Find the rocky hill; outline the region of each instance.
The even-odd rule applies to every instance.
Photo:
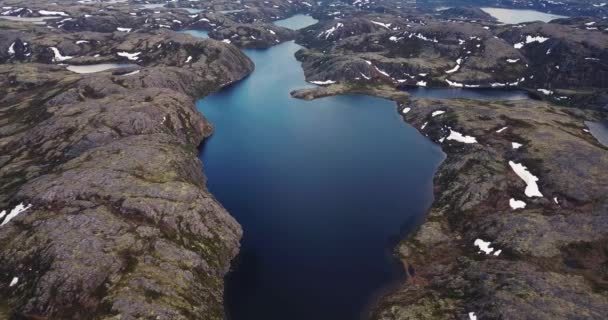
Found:
[[[372,14],[358,14],[341,20],[328,20],[308,28],[299,35],[297,42],[308,48],[298,52],[297,57],[302,62],[307,80],[331,83],[345,83],[390,84],[397,88],[408,86],[476,88],[520,88],[528,90],[538,97],[562,104],[575,105],[582,100],[586,101],[585,105],[596,108],[606,108],[605,101],[608,73],[608,33],[599,29],[580,28],[581,24],[555,23],[535,23],[524,25],[500,25],[487,21],[470,22],[438,19],[434,17],[410,15],[403,16]]]
[[[2,21],[0,37],[0,92],[0,150],[0,203],[1,211],[0,242],[3,249],[0,255],[0,319],[15,319],[223,319],[223,277],[238,250],[241,228],[207,190],[198,155],[198,146],[212,131],[212,126],[194,109],[194,100],[242,78],[253,70],[253,63],[235,47],[213,40],[202,40],[169,31],[113,32],[66,31]],[[72,73],[59,63],[80,63],[129,62],[137,65],[123,69],[87,74]]]

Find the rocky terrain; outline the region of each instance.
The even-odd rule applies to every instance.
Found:
[[[168,4],[163,2],[155,4],[118,2],[114,3],[101,2],[63,1],[67,6],[50,5],[45,1],[16,0],[3,2],[3,10],[0,14],[0,19],[5,18],[45,19],[46,26],[72,32],[81,31],[106,32],[147,32],[166,29],[175,30],[194,29],[208,31],[211,38],[233,44],[245,48],[264,48],[296,38],[294,31],[274,25],[272,21],[288,17],[295,12],[306,12],[311,7],[298,2],[276,0],[272,2],[253,1],[236,6],[234,2],[215,1],[198,3],[198,7],[192,7],[194,2],[172,2]]]
[[[584,121],[601,115],[530,100],[511,102],[484,102],[465,100],[415,100],[400,106],[404,119],[440,145],[448,155],[435,178],[435,201],[424,225],[413,235],[399,245],[396,251],[408,270],[409,282],[382,300],[374,314],[374,319],[464,319],[472,312],[481,319],[602,319],[608,311],[607,233],[608,227],[608,186],[605,181],[608,164],[608,150],[589,134]]]
[[[435,178],[435,201],[426,222],[394,250],[408,272],[408,281],[378,301],[371,317],[377,319],[603,319],[608,312],[608,201],[607,195],[608,150],[591,135],[584,121],[605,119],[608,108],[608,24],[601,18],[608,6],[589,1],[499,1],[498,6],[535,8],[562,14],[575,10],[587,16],[517,25],[502,25],[472,5],[486,5],[485,1],[462,1],[465,7],[434,11],[447,1],[360,0],[317,2],[282,0],[223,1],[125,2],[3,0],[0,24],[0,211],[0,319],[223,319],[223,277],[238,250],[241,228],[207,190],[196,147],[212,133],[212,126],[194,109],[194,100],[241,79],[253,70],[252,62],[236,48],[263,48],[294,39],[305,47],[295,55],[301,61],[307,80],[321,87],[291,92],[294,97],[309,99],[344,93],[368,94],[395,100],[404,119],[442,147],[447,156]],[[527,90],[533,99],[521,101],[415,100],[400,90],[407,87],[512,88]],[[310,13],[321,22],[298,32],[271,23],[296,13]],[[129,64],[120,68],[89,74],[69,72],[67,66],[105,63]],[[174,32],[187,29],[205,30],[213,40],[203,40]]]
[[[420,0],[415,3],[422,10],[434,11],[439,8],[471,6],[478,7],[494,7],[527,10],[537,10],[543,12],[568,16],[592,16],[600,18],[605,16],[608,12],[608,5],[605,1],[583,0],[562,0],[558,1],[550,0]]]
[[[194,109],[194,100],[242,78],[253,70],[252,62],[233,46],[213,40],[201,40],[167,30],[127,31],[108,30],[76,31],[68,27],[58,29],[18,22],[0,21],[0,92],[0,146],[2,155],[0,159],[0,242],[3,249],[0,253],[0,319],[223,319],[223,277],[239,247],[241,228],[207,190],[198,155],[198,146],[212,131],[212,126]],[[70,72],[61,63],[86,64],[103,62],[129,62],[136,65],[123,69],[87,74]],[[120,20],[116,14],[109,21]]]
[[[573,106],[606,109],[606,91],[608,75],[608,34],[601,26],[603,22],[592,19],[564,19],[551,24],[541,22],[518,25],[500,25],[488,20],[467,21],[404,13],[404,15],[359,13],[339,20],[327,20],[306,29],[298,36],[297,42],[307,47],[296,54],[301,62],[308,80],[321,83],[343,83],[385,84],[400,88],[408,86],[474,88],[518,88],[527,90],[536,96],[556,103]]]

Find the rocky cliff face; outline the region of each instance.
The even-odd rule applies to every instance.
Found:
[[[194,107],[194,99],[244,77],[253,69],[252,62],[235,47],[212,40],[197,40],[192,37],[169,32],[151,33],[64,33],[41,28],[36,32],[24,32],[19,26],[0,36],[0,52],[9,53],[8,47],[21,48],[2,57],[4,64],[0,65],[0,150],[0,204],[2,220],[0,231],[0,318],[33,319],[222,319],[223,276],[228,271],[230,259],[237,253],[241,229],[206,188],[197,148],[213,128]],[[113,61],[137,62],[139,66],[125,70],[77,75],[56,64],[60,57],[71,56],[70,62]]]

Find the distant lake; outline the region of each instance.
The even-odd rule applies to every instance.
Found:
[[[315,24],[319,21],[315,19],[308,15],[301,14],[297,14],[288,18],[280,20],[275,21],[274,24],[283,27],[295,30],[301,29],[311,25]]]
[[[180,7],[175,9],[181,9],[186,11],[192,14],[200,13],[201,12],[205,11],[205,9],[195,8],[190,8]]]
[[[497,89],[462,88],[429,88],[420,87],[416,88],[410,88],[403,90],[410,94],[415,98],[453,99],[459,98],[485,100],[524,100],[529,98],[529,96],[525,91],[519,90]]]
[[[496,18],[500,22],[506,24],[517,24],[527,22],[539,21],[548,22],[554,19],[562,18],[566,18],[566,16],[551,14],[533,10],[508,9],[500,8],[492,8],[486,7],[481,9]]]
[[[607,147],[608,147],[608,121],[596,122],[586,121],[585,123],[589,129],[590,133],[603,145]]]
[[[68,65],[66,69],[74,72],[83,74],[99,72],[112,69],[124,68],[135,67],[138,65],[134,64],[127,64],[105,63],[100,64],[84,65]]]
[[[158,8],[165,7],[166,3],[157,3],[155,4],[140,4],[141,7],[148,9]]]
[[[194,30],[191,29],[187,30],[183,30],[178,32],[183,33],[189,34],[195,37],[204,38],[209,38],[208,33],[208,31],[200,30]]]
[[[0,16],[0,19],[11,20],[11,21],[30,22],[36,24],[45,24],[45,20],[61,18],[62,17],[54,16],[34,17],[26,17],[6,16]]]
[[[226,280],[225,303],[229,320],[336,320],[361,318],[371,300],[384,290],[404,280],[402,265],[391,256],[393,241],[420,224],[433,199],[432,188],[433,175],[444,156],[440,148],[403,120],[394,102],[374,97],[347,95],[308,101],[291,98],[290,90],[312,86],[305,81],[303,71],[293,54],[302,47],[291,41],[263,50],[243,50],[256,64],[255,71],[245,79],[197,102],[197,108],[214,124],[215,132],[205,143],[200,154],[208,180],[208,188],[244,228],[241,250]]]

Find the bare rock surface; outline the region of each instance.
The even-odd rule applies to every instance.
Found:
[[[194,100],[242,78],[253,70],[253,63],[235,47],[213,40],[199,40],[189,36],[166,31],[100,33],[87,31],[66,33],[37,27],[36,32],[26,32],[23,27],[11,23],[9,32],[1,32],[0,99],[0,209],[11,212],[22,203],[27,209],[9,220],[4,212],[0,235],[0,319],[223,319],[223,277],[238,250],[241,230],[238,224],[207,190],[198,155],[198,146],[212,131],[212,127],[194,107]],[[129,62],[137,64],[133,67],[89,74],[76,74],[60,66],[52,48],[56,48],[71,63]],[[7,56],[8,48],[19,41],[19,49]]]

